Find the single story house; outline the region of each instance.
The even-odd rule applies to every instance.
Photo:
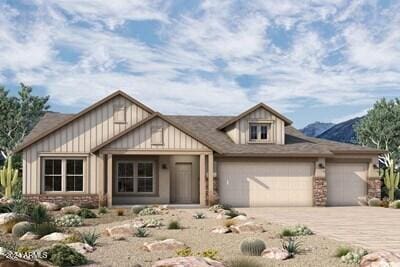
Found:
[[[356,205],[360,196],[380,197],[381,184],[378,172],[378,156],[382,151],[365,147],[308,137],[291,126],[292,121],[265,104],[261,103],[236,116],[169,116],[154,111],[122,91],[118,91],[74,115],[48,112],[44,116],[16,151],[23,154],[23,193],[26,198],[37,201],[70,202],[96,204],[100,201],[105,202],[110,206],[140,204],[196,204],[202,206],[217,202],[238,206],[331,206]]]

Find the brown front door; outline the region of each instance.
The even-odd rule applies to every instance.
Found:
[[[176,196],[175,197],[176,203],[180,203],[184,204],[191,203],[192,201],[192,164],[190,163],[176,163],[176,171],[175,188],[175,192]]]

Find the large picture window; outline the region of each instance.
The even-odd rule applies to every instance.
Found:
[[[44,170],[43,171],[43,190],[46,192],[83,192],[84,188],[84,159],[54,159],[44,158],[43,161]]]
[[[117,161],[117,188],[119,193],[154,193],[154,162],[150,161]]]

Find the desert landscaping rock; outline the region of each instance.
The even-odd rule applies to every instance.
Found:
[[[231,231],[234,233],[240,233],[238,234],[245,233],[260,233],[264,232],[264,229],[262,225],[261,224],[257,224],[253,222],[249,222],[242,224],[238,225],[234,225],[230,226]]]
[[[75,242],[77,243],[70,243],[66,245],[74,249],[78,252],[82,254],[91,253],[95,250],[95,248],[87,244],[79,242]]]
[[[71,236],[70,234],[66,234],[57,232],[55,232],[48,235],[44,236],[39,240],[48,241],[63,241]]]
[[[24,241],[32,240],[36,240],[40,238],[40,236],[35,234],[31,232],[29,232],[25,233],[21,238],[20,236],[19,240]]]
[[[377,251],[379,252],[374,252],[370,254],[363,256],[361,260],[360,267],[383,267],[396,266],[400,266],[400,254],[393,253],[388,251]]]
[[[263,251],[261,256],[265,258],[279,260],[284,260],[290,258],[290,256],[288,252],[287,251],[280,248],[276,248],[274,247],[272,248],[268,248]]]
[[[219,234],[225,234],[231,232],[231,230],[229,228],[220,226],[221,227],[217,227],[211,230],[213,231],[210,232],[214,233]]]
[[[77,214],[81,209],[81,208],[75,205],[71,205],[73,206],[68,206],[61,208],[61,212],[64,214]]]
[[[0,233],[6,234],[4,233],[10,233],[15,224],[26,219],[25,216],[18,215],[18,214],[12,212],[10,213],[6,213],[0,214]]]
[[[182,242],[178,241],[174,239],[167,239],[162,241],[146,242],[144,245],[144,249],[151,252],[156,251],[171,251],[169,250],[177,251],[175,250],[186,248],[186,245]]]
[[[124,237],[133,236],[135,232],[135,227],[131,224],[130,224],[126,223],[128,224],[119,225],[111,227],[106,229],[106,233],[111,237]]]
[[[44,207],[49,211],[56,211],[60,209],[60,208],[57,204],[49,202],[41,202],[40,204]]]
[[[235,217],[231,220],[238,222],[243,222],[249,220],[249,218],[247,216],[243,215],[239,215]]]
[[[225,219],[229,219],[230,217],[222,213],[219,213],[216,217],[216,219],[221,220]]]
[[[210,258],[194,257],[178,257],[176,258],[171,258],[158,261],[153,264],[152,267],[224,267],[226,266],[217,261],[209,259]]]

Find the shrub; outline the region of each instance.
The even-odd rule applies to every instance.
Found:
[[[223,225],[228,228],[229,228],[237,223],[233,220],[231,219],[227,219],[225,220],[224,221]]]
[[[383,199],[381,203],[381,207],[388,208],[390,204],[389,200],[387,199]]]
[[[201,212],[196,212],[193,216],[194,219],[204,219],[205,218],[205,214]]]
[[[339,258],[346,255],[353,250],[349,247],[345,246],[339,246],[336,250],[334,256]]]
[[[295,239],[296,238],[290,237],[287,239],[282,241],[282,248],[287,251],[290,257],[292,257],[296,254],[300,254],[302,242]]]
[[[252,256],[260,256],[263,251],[265,250],[266,246],[265,242],[262,240],[254,238],[249,238],[245,239],[241,242],[240,247],[241,252],[245,255]]]
[[[17,252],[23,254],[31,252],[36,248],[29,246],[19,246],[16,251]]]
[[[68,214],[61,217],[62,218],[57,218],[56,221],[55,220],[57,226],[66,227],[74,227],[81,226],[83,223],[83,221],[81,217],[77,215],[72,214]]]
[[[71,243],[75,243],[79,242],[79,243],[83,241],[82,235],[79,233],[73,233],[73,234],[62,241],[62,243],[66,244]]]
[[[285,228],[282,230],[280,235],[283,237],[300,236],[308,235],[312,235],[313,233],[307,226],[303,225],[297,225],[291,228]]]
[[[138,213],[139,216],[156,215],[160,214],[159,210],[155,208],[151,207],[147,207],[143,209]]]
[[[228,261],[227,264],[228,267],[263,267],[264,265],[258,262],[253,258],[243,257],[239,257],[241,258],[235,258]]]
[[[132,213],[137,215],[138,214],[144,209],[147,207],[145,206],[135,206],[131,208]]]
[[[372,199],[368,200],[368,205],[374,207],[380,207],[382,203],[382,201],[380,199],[376,198],[370,198]]]
[[[108,213],[108,209],[105,207],[100,207],[98,210],[98,214],[104,214]]]
[[[10,251],[16,251],[18,247],[16,241],[13,240],[9,241],[0,239],[0,247]]]
[[[150,232],[144,228],[137,228],[135,234],[136,238],[137,237],[143,238],[149,236]]]
[[[188,248],[178,249],[176,252],[177,256],[184,257],[188,257],[193,255],[191,248],[187,247]]]
[[[33,209],[35,205],[31,202],[25,199],[19,199],[14,202],[13,208],[13,212],[23,215],[31,216],[31,212]]]
[[[285,228],[281,231],[281,234],[279,234],[283,237],[286,237],[295,236],[295,233],[291,230],[293,229]]]
[[[231,218],[231,219],[236,217],[240,215],[242,215],[246,216],[246,214],[238,211],[234,209],[228,209],[230,210],[226,210],[224,214],[230,218]]]
[[[217,213],[221,210],[223,210],[227,209],[224,205],[220,204],[216,204],[214,205],[210,207],[209,206],[209,211],[213,211],[213,212]]]
[[[175,220],[173,220],[169,222],[167,228],[170,230],[182,229],[181,225],[180,225],[179,221]]]
[[[12,211],[13,210],[13,206],[10,204],[0,204],[0,213],[8,213]]]
[[[19,222],[13,226],[12,230],[12,234],[13,236],[18,238],[21,237],[32,229],[32,224],[28,222]]]
[[[117,216],[124,216],[124,210],[122,209],[117,209],[116,212]]]
[[[163,225],[161,221],[156,219],[150,218],[152,219],[148,219],[143,222],[144,223],[144,227],[161,227]]]
[[[358,249],[358,250],[347,253],[346,255],[341,257],[341,261],[344,263],[349,264],[359,264],[361,260],[362,257],[367,254],[367,251],[366,251],[362,249]]]
[[[84,219],[87,218],[97,218],[97,216],[94,212],[89,209],[85,208],[82,208],[78,213],[79,216]]]
[[[41,224],[33,224],[31,230],[31,232],[41,237],[55,232],[59,232],[60,231],[57,226],[53,223],[49,222]]]
[[[218,251],[214,249],[208,249],[204,251],[200,253],[199,252],[199,256],[209,258],[215,260],[217,259]]]
[[[62,244],[58,244],[46,250],[47,254],[47,257],[48,261],[49,261],[55,265],[60,266],[75,266],[82,265],[87,263],[87,259],[83,255],[79,253],[74,249],[69,247],[69,246]]]
[[[393,201],[390,205],[390,207],[396,209],[400,209],[400,200],[395,200],[397,201]]]
[[[91,231],[85,232],[82,233],[82,238],[84,242],[85,243],[93,247],[95,247],[97,245],[97,241],[100,236],[101,235],[97,234],[95,230]]]
[[[31,212],[31,219],[33,223],[38,224],[42,224],[50,221],[51,218],[49,214],[48,213],[47,209],[43,206],[39,204],[35,204]]]

